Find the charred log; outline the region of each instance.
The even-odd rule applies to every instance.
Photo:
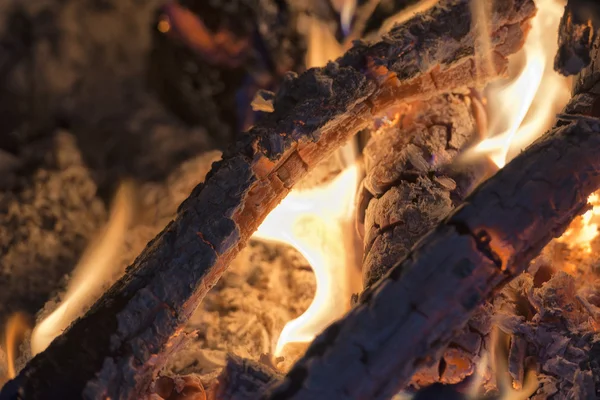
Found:
[[[398,258],[403,258],[418,240],[438,224],[477,184],[477,176],[470,176],[468,180],[460,178],[458,165],[452,165],[459,153],[479,137],[477,122],[472,110],[481,107],[473,103],[480,100],[464,95],[442,95],[430,101],[410,104],[398,114],[399,122],[391,127],[383,127],[373,133],[369,142],[363,152],[365,163],[364,196],[369,200],[364,212],[365,238],[365,257],[363,268],[365,289],[369,287],[381,278],[395,263]],[[479,175],[485,175],[485,168],[480,168]]]
[[[522,44],[527,22],[535,12],[533,1],[516,1],[494,8],[492,19],[493,71],[473,68],[473,54],[480,52],[470,25],[471,15],[468,0],[446,0],[431,10],[394,29],[383,41],[373,44],[359,43],[340,59],[324,68],[311,69],[299,77],[289,76],[275,99],[274,112],[263,116],[258,123],[215,164],[205,183],[197,187],[179,209],[178,215],[157,238],[153,240],[120,280],[81,318],[74,323],[43,352],[33,358],[16,379],[8,383],[0,394],[1,399],[13,399],[23,395],[30,399],[96,397],[134,398],[149,385],[155,371],[163,365],[166,355],[185,339],[180,328],[264,218],[281,200],[302,176],[359,130],[370,125],[373,118],[395,104],[427,97],[459,87],[471,85],[482,76],[491,77],[503,72],[507,63],[506,56],[516,51]],[[471,236],[463,235],[459,241],[463,248]]]
[[[398,123],[389,127],[384,127],[373,133],[363,153],[365,161],[366,177],[364,181],[362,195],[367,201],[358,201],[361,205],[368,202],[365,208],[358,209],[366,214],[356,218],[360,221],[364,220],[364,236],[365,254],[363,264],[364,285],[367,290],[392,268],[395,263],[406,256],[415,243],[438,224],[456,205],[461,204],[466,196],[492,169],[486,169],[484,162],[469,166],[452,164],[459,152],[479,137],[478,128],[483,124],[475,118],[483,109],[478,96],[458,95],[443,95],[431,101],[405,106]],[[482,307],[472,321],[444,352],[442,358],[432,366],[418,371],[412,379],[411,385],[422,386],[438,382],[449,384],[459,383],[467,376],[473,373],[483,347],[483,339],[490,331],[489,308]]]
[[[597,102],[596,90],[582,91],[584,87],[596,87],[589,76],[596,73],[588,69],[581,78],[573,99],[566,109],[572,116],[568,116],[469,196],[464,203],[428,235],[363,297],[361,303],[344,318],[331,326],[315,339],[305,355],[290,371],[282,384],[276,386],[266,398],[275,399],[327,398],[350,394],[354,398],[388,398],[408,383],[415,371],[438,359],[450,341],[467,322],[473,311],[507,282],[519,275],[552,239],[561,235],[572,220],[586,210],[588,196],[600,188],[600,165],[594,154],[600,150],[600,121],[591,112]]]
[[[560,24],[559,33],[559,48],[555,60],[555,69],[565,76],[576,75],[591,62],[591,57],[590,53],[594,42],[600,28],[600,6],[597,2],[588,0],[569,0]]]
[[[588,196],[600,187],[599,162],[588,152],[600,150],[600,121],[591,119],[572,122],[552,130],[483,185],[455,212],[416,246],[404,261],[399,264],[364,296],[362,302],[343,319],[327,328],[312,344],[305,355],[292,369],[281,386],[276,387],[268,398],[276,399],[297,398],[328,398],[345,393],[352,393],[353,398],[370,397],[387,398],[407,384],[414,372],[440,357],[442,351],[468,320],[472,312],[506,282],[518,275],[552,238],[561,234],[571,220],[585,210]],[[402,322],[390,324],[390,320]]]

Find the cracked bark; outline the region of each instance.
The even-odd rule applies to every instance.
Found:
[[[597,2],[589,0],[569,0],[565,8],[565,11],[560,23],[558,40],[559,42],[559,48],[555,60],[555,70],[566,76],[575,75],[581,72],[583,68],[589,65],[591,61],[591,57],[590,53],[598,31],[600,27],[600,6]]]
[[[430,101],[405,105],[400,112],[397,123],[382,127],[373,132],[363,154],[365,162],[366,177],[363,182],[357,220],[364,221],[364,240],[365,256],[363,262],[364,285],[367,289],[378,281],[398,260],[406,256],[415,243],[438,224],[486,176],[494,172],[496,168],[487,168],[486,163],[457,164],[453,162],[463,149],[478,139],[481,129],[485,129],[484,112],[478,96],[472,91],[470,95],[464,94],[442,95]],[[429,367],[420,370],[412,377],[411,384],[418,387],[440,382],[447,384],[457,383],[473,373],[481,352],[484,338],[490,331],[489,308],[482,307],[461,334],[455,338],[439,360]]]
[[[459,87],[473,84],[487,74],[488,78],[504,71],[507,64],[506,56],[521,47],[528,22],[536,11],[532,0],[524,0],[495,3],[491,26],[493,54],[483,54],[492,59],[496,71],[482,70],[472,55],[481,53],[471,23],[469,0],[444,0],[436,7],[401,26],[395,27],[382,41],[372,44],[358,43],[336,62],[324,68],[312,69],[298,77],[289,75],[276,96],[273,113],[262,116],[255,126],[225,153],[222,161],[215,163],[204,184],[198,186],[180,207],[176,218],[146,248],[127,271],[84,316],[77,320],[43,352],[32,359],[16,378],[8,383],[0,393],[0,399],[112,398],[135,399],[149,384],[154,374],[164,363],[166,356],[185,339],[181,327],[263,219],[285,196],[293,185],[316,163],[330,154],[356,132],[370,125],[374,117],[398,103],[424,98]]]
[[[477,308],[507,282],[519,275],[552,239],[561,235],[574,217],[586,211],[588,196],[600,188],[600,162],[596,156],[600,148],[600,119],[595,118],[600,103],[596,64],[592,64],[579,78],[573,98],[565,110],[566,116],[552,129],[471,194],[466,201],[414,247],[412,251],[362,297],[361,302],[341,320],[333,324],[314,340],[304,356],[290,371],[282,383],[272,388],[263,398],[274,400],[293,399],[360,398],[387,399],[408,383],[414,372],[436,360]]]

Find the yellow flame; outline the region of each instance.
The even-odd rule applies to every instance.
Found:
[[[73,320],[83,313],[101,294],[105,286],[116,275],[119,264],[115,260],[124,241],[126,232],[133,215],[133,186],[127,183],[121,185],[117,192],[108,222],[100,236],[89,245],[77,266],[64,298],[59,307],[43,320],[36,325],[31,338],[31,351],[33,355],[45,350],[52,340],[63,332]]]
[[[31,329],[28,319],[23,313],[16,313],[11,316],[7,322],[6,329],[5,344],[7,360],[7,371],[9,379],[13,379],[16,375],[16,371],[15,364],[17,349],[25,336],[26,332]]]
[[[307,68],[318,67],[326,65],[329,60],[332,60],[337,58],[343,54],[343,50],[342,46],[335,37],[329,26],[324,22],[315,17],[310,17],[308,21],[307,42],[307,50],[305,58],[305,63]]]
[[[553,59],[558,49],[557,40],[558,25],[564,12],[565,0],[537,0],[538,12],[532,22],[532,26],[522,50],[516,57],[524,59],[524,65],[517,77],[510,81],[491,84],[486,91],[489,104],[490,121],[489,128],[489,137],[477,145],[474,152],[487,154],[500,169],[515,156],[515,151],[526,147],[544,132],[553,123],[556,112],[565,106],[570,97],[570,80],[555,72],[553,68]]]
[[[271,212],[254,235],[255,238],[286,243],[296,248],[310,264],[315,274],[316,282],[316,293],[311,305],[300,317],[287,323],[284,328],[275,347],[274,355],[279,356],[285,345],[290,342],[303,343],[311,341],[315,336],[332,322],[340,317],[348,310],[350,298],[355,288],[351,287],[354,260],[345,237],[353,233],[353,218],[355,198],[358,176],[358,168],[352,165],[327,184],[307,190],[293,190],[276,209]]]
[[[580,217],[574,221],[561,237],[557,240],[567,244],[571,247],[581,247],[585,252],[590,253],[592,252],[591,241],[597,237],[599,232],[600,216],[600,191],[592,194],[588,197],[588,204],[592,207]]]

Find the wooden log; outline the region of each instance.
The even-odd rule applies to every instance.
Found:
[[[600,119],[594,117],[600,103],[598,80],[593,83],[591,76],[598,76],[591,67],[580,77],[574,97],[565,110],[568,114],[552,129],[481,186],[433,231],[419,242],[404,260],[399,260],[398,264],[363,297],[361,302],[341,320],[333,324],[315,339],[305,354],[290,371],[282,383],[272,388],[263,399],[297,399],[360,398],[387,399],[408,383],[415,371],[438,359],[450,341],[465,324],[474,310],[506,283],[524,271],[528,264],[552,239],[561,235],[572,220],[586,210],[588,196],[600,188],[600,162],[596,156],[600,148]]]
[[[324,68],[312,69],[298,77],[289,75],[275,98],[274,111],[264,117],[214,165],[204,184],[198,186],[180,207],[176,219],[155,238],[116,284],[81,318],[77,320],[43,352],[37,355],[0,393],[0,399],[112,398],[131,399],[144,391],[168,354],[186,338],[180,328],[261,222],[310,168],[330,154],[356,132],[370,125],[374,117],[397,104],[435,95],[462,86],[471,85],[482,76],[492,77],[504,71],[507,64],[506,57],[520,48],[530,19],[535,13],[533,0],[495,3],[491,26],[493,54],[484,54],[493,60],[494,71],[480,69],[472,58],[481,51],[476,40],[468,0],[443,0],[438,6],[393,29],[382,41],[372,44],[358,43],[336,62]]]
[[[426,102],[419,102],[405,106],[398,115],[398,122],[383,127],[372,133],[370,140],[363,152],[366,177],[363,184],[362,198],[367,200],[360,201],[358,221],[364,220],[364,243],[363,282],[366,291],[392,268],[398,259],[404,258],[414,244],[439,223],[457,205],[461,204],[467,194],[496,169],[484,162],[478,162],[467,165],[452,165],[453,161],[464,148],[478,139],[486,128],[483,107],[476,93],[444,95]],[[417,371],[411,381],[411,386],[419,387],[437,382],[448,384],[458,383],[475,371],[485,336],[491,331],[489,307],[482,307],[461,333],[452,341],[439,360],[432,365]]]
[[[559,46],[555,59],[555,70],[566,76],[575,75],[581,72],[584,67],[588,66],[591,61],[590,51],[600,28],[600,6],[597,1],[589,0],[569,0],[565,8],[565,11],[560,23],[558,40]]]
[[[476,187],[477,177],[471,174],[468,179],[460,180],[460,169],[451,164],[460,152],[480,138],[473,109],[480,109],[480,102],[467,94],[441,95],[426,102],[418,102],[407,105],[397,115],[398,121],[373,132],[369,142],[363,152],[366,176],[363,182],[365,200],[359,203],[367,203],[358,219],[364,220],[364,246],[363,281],[366,289],[377,281],[396,263],[398,258],[403,258],[418,240],[437,225],[454,207],[462,202],[470,190]],[[477,175],[483,175],[486,169],[480,168]]]

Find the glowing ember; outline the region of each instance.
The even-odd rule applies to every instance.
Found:
[[[520,150],[526,147],[553,124],[556,112],[563,108],[570,97],[570,80],[555,72],[553,68],[553,60],[558,48],[556,35],[565,4],[565,0],[537,0],[538,13],[534,19],[523,49],[517,56],[523,58],[524,65],[513,81],[491,84],[486,91],[489,107],[490,120],[489,129],[489,138],[483,141],[475,148],[475,152],[487,154],[500,169]]]
[[[303,343],[311,341],[315,336],[332,322],[342,316],[349,308],[351,295],[356,288],[352,287],[354,256],[350,255],[344,239],[354,230],[353,222],[355,195],[358,177],[358,167],[349,167],[328,184],[305,190],[294,190],[268,216],[253,237],[285,243],[296,248],[306,259],[314,270],[316,281],[316,294],[310,306],[300,317],[287,323],[283,330],[275,347],[275,355],[280,355],[285,345],[290,342]]]
[[[6,331],[5,344],[7,359],[8,378],[13,379],[16,375],[15,362],[17,349],[19,345],[23,340],[26,333],[31,327],[25,315],[17,312],[16,314],[12,315],[7,322]]]
[[[33,356],[44,350],[51,343],[54,338],[62,333],[74,319],[80,315],[99,297],[107,283],[113,278],[116,272],[115,267],[119,264],[115,261],[120,248],[125,239],[125,234],[133,214],[133,189],[131,185],[125,183],[118,190],[107,225],[97,240],[90,245],[76,267],[74,274],[61,305],[42,321],[36,325],[31,338],[31,351]]]

